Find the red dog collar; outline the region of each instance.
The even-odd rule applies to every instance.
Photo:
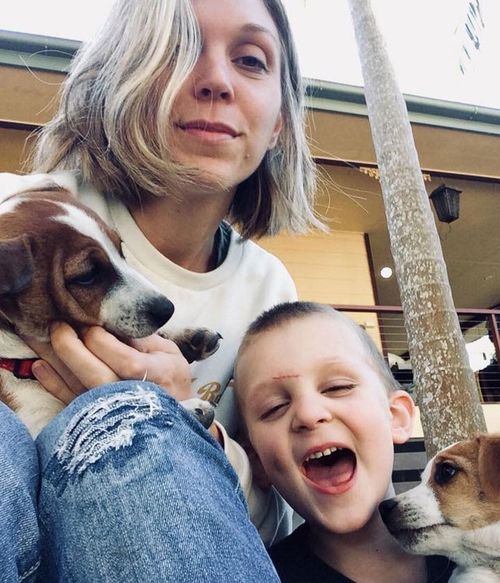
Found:
[[[32,364],[38,359],[15,359],[0,357],[0,367],[11,372],[16,377],[20,379],[31,379],[36,380],[36,378],[32,372]]]

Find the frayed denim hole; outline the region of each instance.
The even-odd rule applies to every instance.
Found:
[[[131,456],[135,457],[145,449],[148,441],[156,437],[157,429],[168,430],[174,425],[174,417],[162,408],[159,396],[155,392],[146,390],[138,385],[135,391],[125,391],[100,398],[83,409],[70,422],[59,438],[55,448],[55,454],[48,464],[44,477],[56,488],[58,495],[62,494],[68,484],[79,480],[86,471],[99,472],[105,465],[110,463],[117,468],[121,468],[130,460]],[[165,459],[166,470],[171,472]],[[133,442],[134,446],[132,451],[128,448]],[[105,455],[113,451],[112,458]]]
[[[39,568],[41,563],[41,561],[39,558],[36,562],[28,571],[24,572],[19,575],[19,583],[20,583],[27,580],[35,575]]]

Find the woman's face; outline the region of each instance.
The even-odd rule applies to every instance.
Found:
[[[202,43],[201,53],[193,71],[178,93],[172,112],[173,132],[172,136],[173,158],[178,163],[199,169],[205,177],[227,190],[233,190],[257,169],[266,151],[274,146],[281,130],[280,43],[277,29],[262,0],[192,0],[201,31]]]

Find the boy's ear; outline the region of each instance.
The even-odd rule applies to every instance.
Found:
[[[393,443],[400,444],[405,442],[410,438],[415,412],[415,405],[411,396],[406,391],[398,390],[391,394],[389,399],[391,416]]]

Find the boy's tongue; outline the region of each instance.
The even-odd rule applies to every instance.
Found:
[[[333,487],[338,486],[346,482],[351,478],[355,468],[355,458],[351,451],[343,450],[319,459],[306,462],[305,467],[306,474],[309,479],[319,485],[325,487]]]

